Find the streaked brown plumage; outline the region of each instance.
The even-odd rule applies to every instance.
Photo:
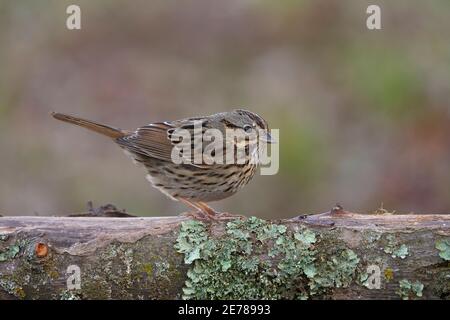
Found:
[[[171,136],[177,129],[184,129],[193,132],[195,124],[201,123],[202,132],[208,129],[217,129],[225,135],[225,129],[241,129],[247,132],[256,129],[264,133],[264,141],[271,142],[266,121],[256,114],[245,110],[234,110],[234,111],[215,114],[209,116],[154,123],[141,127],[134,131],[123,130],[73,116],[57,113],[52,113],[54,118],[83,127],[112,138],[136,162],[143,165],[148,172],[147,179],[158,189],[173,199],[181,201],[198,210],[195,216],[202,219],[209,218],[214,219],[218,217],[215,211],[205,204],[207,202],[220,200],[231,196],[248,183],[255,174],[258,161],[251,161],[255,154],[250,151],[242,164],[205,164],[189,163],[175,164],[171,156],[175,143]],[[193,150],[192,156],[197,152],[204,152],[205,145],[201,144],[201,150]],[[224,143],[223,151],[228,148]],[[258,151],[259,143],[254,150]],[[190,140],[192,147],[194,142]],[[233,140],[234,144],[239,143]]]

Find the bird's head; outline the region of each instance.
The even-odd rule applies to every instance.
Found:
[[[226,127],[232,129],[242,129],[245,133],[250,134],[253,132],[256,133],[259,139],[260,140],[266,143],[275,143],[269,132],[269,128],[266,120],[265,120],[257,114],[247,110],[242,109],[238,109],[224,114],[223,121],[221,122],[225,123]]]

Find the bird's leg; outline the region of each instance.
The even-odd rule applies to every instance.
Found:
[[[197,202],[196,204],[202,211],[203,212],[213,219],[215,219],[215,218],[219,213],[205,203],[203,202]]]
[[[218,212],[216,211],[205,203],[203,202],[198,202],[197,204],[203,208],[201,209],[211,217],[211,219],[218,220],[233,220],[238,218],[241,219],[245,218],[245,216],[238,215],[232,214],[225,212]]]
[[[184,214],[198,220],[205,221],[233,220],[237,218],[245,218],[244,216],[234,215],[227,213],[221,213],[216,211],[205,203],[203,202],[193,202],[188,200],[184,198],[177,198],[182,202],[191,208],[195,209],[195,211]]]
[[[189,216],[195,219],[204,221],[209,220],[211,220],[211,217],[204,212],[202,208],[197,205],[197,203],[195,203],[183,198],[178,198],[178,200],[179,200],[189,207],[195,210],[192,212],[185,213],[184,215]]]

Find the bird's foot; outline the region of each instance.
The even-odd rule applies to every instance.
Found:
[[[225,221],[238,219],[242,219],[246,218],[245,216],[237,215],[226,212],[219,212],[215,210],[203,202],[202,202],[197,203],[197,204],[202,212],[212,220],[215,221]]]
[[[226,212],[222,212],[220,213],[216,213],[215,217],[213,217],[217,220],[223,221],[230,220],[234,220],[238,219],[243,220],[247,218],[246,216],[235,214],[230,213]]]
[[[230,221],[238,219],[242,220],[246,218],[245,216],[233,214],[225,212],[216,212],[213,214],[210,212],[207,213],[201,210],[196,210],[198,211],[193,211],[182,213],[181,216],[189,217],[190,218],[207,223],[223,221]]]
[[[195,211],[182,214],[182,215],[190,217],[201,221],[208,222],[234,220],[238,218],[240,219],[244,219],[244,216],[236,215],[228,213],[224,213],[218,212],[203,202],[193,202],[183,198],[179,198],[182,202],[195,210]]]
[[[210,222],[211,220],[212,219],[208,216],[207,216],[202,212],[198,210],[196,211],[185,212],[179,215],[184,216],[196,220],[204,222]]]

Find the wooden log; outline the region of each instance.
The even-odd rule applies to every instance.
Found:
[[[356,214],[337,209],[328,213],[286,220],[266,221],[255,218],[207,223],[198,222],[182,216],[146,218],[88,217],[0,217],[0,299],[269,299],[450,299],[450,215],[428,215]]]

